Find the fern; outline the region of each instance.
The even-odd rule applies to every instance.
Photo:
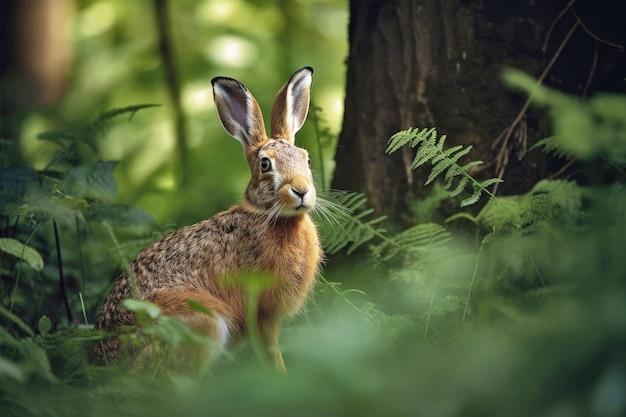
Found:
[[[557,158],[563,158],[570,159],[575,156],[566,148],[561,147],[559,144],[558,138],[554,136],[551,136],[540,140],[536,143],[530,148],[531,150],[539,148],[543,148],[543,153],[550,153]]]
[[[491,200],[481,211],[477,217],[478,222],[487,229],[499,232],[522,234],[534,233],[540,231],[548,230],[558,233],[562,224],[574,224],[581,216],[583,206],[586,200],[591,197],[591,193],[573,182],[553,180],[542,180],[529,192],[524,195],[503,197]]]
[[[407,145],[416,150],[416,155],[411,165],[411,169],[415,169],[429,162],[432,166],[431,171],[425,182],[426,186],[443,174],[444,180],[444,189],[450,192],[450,198],[459,195],[471,185],[471,195],[460,202],[461,208],[477,203],[484,192],[493,198],[494,196],[487,188],[496,183],[502,182],[501,178],[493,178],[482,181],[478,181],[469,174],[470,169],[483,163],[482,161],[471,161],[463,165],[459,165],[459,160],[471,151],[472,146],[466,146],[458,145],[448,149],[444,149],[446,135],[438,136],[435,128],[426,129],[410,128],[395,134],[391,137],[386,152],[390,154]]]
[[[318,199],[319,204],[315,213],[320,227],[320,232],[326,253],[333,254],[347,247],[347,253],[350,254],[360,246],[377,236],[384,238],[384,229],[379,228],[379,224],[385,220],[385,216],[369,219],[365,219],[372,214],[373,209],[361,209],[367,199],[360,193],[337,191],[324,192]]]
[[[112,109],[102,113],[93,121],[85,126],[71,127],[42,133],[37,136],[38,139],[55,143],[66,151],[70,150],[78,143],[83,143],[89,146],[94,152],[97,150],[95,141],[99,135],[103,133],[111,120],[122,115],[129,114],[129,121],[138,111],[148,108],[161,106],[158,104],[139,104],[125,107]]]
[[[118,162],[114,161],[98,161],[94,164],[86,164],[73,167],[64,174],[62,184],[62,188],[68,196],[79,198],[92,198],[96,199],[105,198],[113,198],[117,192],[117,187],[115,179],[113,175],[113,171]]]
[[[607,161],[620,172],[626,167],[626,97],[616,94],[599,94],[583,101],[578,97],[573,97],[563,93],[544,86],[537,86],[537,82],[530,76],[520,71],[510,69],[504,72],[504,78],[510,85],[531,95],[534,103],[548,108],[556,134],[552,137],[539,142],[534,146],[543,146],[548,151],[554,151],[559,155],[563,155],[583,161],[589,161],[599,157]]]
[[[372,248],[372,254],[375,262],[380,263],[389,261],[401,252],[414,253],[423,253],[442,246],[451,240],[451,235],[445,228],[437,224],[431,223],[417,225],[395,235]]]

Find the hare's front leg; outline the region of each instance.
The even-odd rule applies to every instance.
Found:
[[[278,341],[279,327],[279,323],[275,321],[267,321],[259,323],[259,329],[264,346],[274,363],[276,368],[281,372],[286,373],[286,368],[280,349]]]

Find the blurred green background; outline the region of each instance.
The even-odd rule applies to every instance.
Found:
[[[214,107],[210,81],[215,76],[228,76],[240,80],[252,91],[268,118],[273,97],[281,86],[297,68],[308,64],[315,68],[312,103],[322,109],[322,126],[337,133],[342,112],[345,56],[347,52],[347,2],[334,0],[302,1],[185,0],[168,2],[166,35],[170,41],[172,56],[165,58],[159,48],[159,29],[154,8],[163,7],[157,2],[145,0],[105,0],[101,1],[74,1],[63,19],[59,18],[70,59],[67,84],[58,101],[28,114],[21,125],[20,150],[28,164],[40,169],[48,163],[55,147],[36,139],[38,133],[68,125],[84,123],[93,119],[102,111],[142,103],[159,103],[161,107],[141,112],[130,123],[118,122],[97,142],[98,153],[103,160],[120,160],[115,172],[119,188],[118,200],[141,207],[153,215],[158,222],[171,221],[180,226],[206,218],[238,201],[247,183],[248,173],[240,145],[224,132]],[[177,70],[186,135],[183,148],[175,133],[175,105],[172,101],[165,68],[169,63]],[[314,144],[315,126],[310,119],[298,136],[299,145],[312,149],[316,168],[320,168],[320,157]],[[327,170],[332,169],[332,146],[327,146],[324,154]]]

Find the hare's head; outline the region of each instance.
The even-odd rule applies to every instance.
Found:
[[[303,214],[314,208],[316,200],[316,194],[307,151],[294,145],[295,133],[302,127],[308,111],[313,70],[309,67],[304,67],[294,73],[288,82],[281,88],[274,101],[271,120],[271,138],[267,137],[262,114],[258,104],[248,89],[240,82],[231,78],[217,77],[212,80],[215,103],[223,126],[230,135],[242,143],[245,156],[251,171],[251,178],[241,205],[246,209],[275,216],[287,216]]]

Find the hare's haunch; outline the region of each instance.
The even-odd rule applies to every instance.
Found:
[[[231,278],[242,272],[257,271],[274,277],[273,284],[261,292],[258,302],[257,324],[262,340],[280,370],[285,367],[278,345],[278,330],[282,319],[295,313],[301,308],[313,286],[322,255],[317,229],[307,213],[316,205],[316,195],[307,151],[294,146],[294,135],[302,127],[308,111],[313,70],[306,66],[295,73],[277,94],[272,110],[272,138],[267,137],[260,108],[252,95],[244,85],[232,78],[218,77],[212,80],[215,101],[222,124],[227,132],[242,143],[251,174],[251,178],[240,205],[218,214],[209,219],[171,233],[147,248],[136,257],[117,281],[98,315],[95,328],[116,331],[124,325],[134,325],[134,315],[123,306],[124,299],[137,298],[155,303],[164,315],[177,317],[194,330],[208,336],[217,350],[247,334],[245,296],[243,288],[233,284]],[[116,364],[125,348],[119,338],[112,338],[94,344],[89,354],[94,364]],[[189,309],[187,299],[192,299],[211,311],[211,315]],[[150,346],[146,346],[136,353],[138,363],[150,356]],[[172,352],[193,360],[198,357],[181,350]]]

